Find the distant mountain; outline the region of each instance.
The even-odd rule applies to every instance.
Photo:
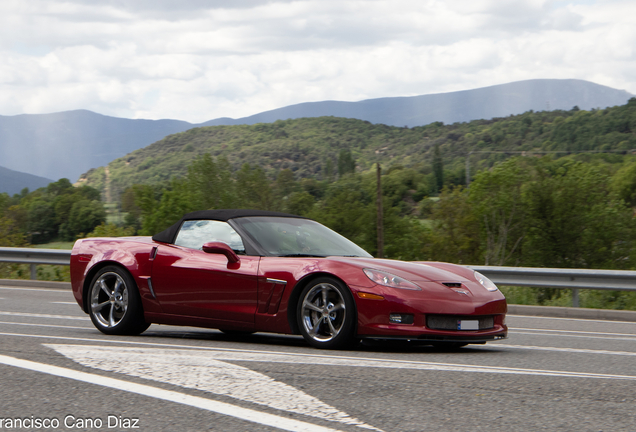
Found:
[[[574,106],[584,109],[602,108],[625,104],[633,95],[627,92],[581,80],[529,80],[472,90],[419,96],[371,99],[357,102],[328,101],[297,104],[238,119],[221,118],[198,124],[172,120],[134,120],[110,117],[83,110],[37,115],[0,116],[0,162],[11,169],[55,179],[65,177],[73,181],[91,168],[102,166],[115,159],[159,140],[166,136],[200,126],[233,125],[263,123],[306,117],[332,116],[359,119],[379,124],[414,127],[438,121],[449,123],[508,116],[529,111],[569,110]]]
[[[0,193],[8,193],[9,195],[13,195],[19,192],[26,187],[31,191],[46,186],[54,180],[8,169],[0,166]]]
[[[432,166],[435,150],[439,149],[448,183],[461,185],[465,180],[466,157],[475,153],[467,160],[474,173],[521,152],[531,155],[538,155],[546,151],[561,151],[556,157],[583,151],[606,151],[630,153],[636,147],[635,128],[631,121],[636,115],[636,97],[623,105],[595,111],[575,109],[523,113],[519,115],[445,125],[438,122],[423,126],[408,128],[376,124],[361,120],[338,117],[301,118],[251,125],[235,125],[198,128],[170,136],[111,162],[106,166],[90,170],[79,180],[84,184],[97,188],[109,202],[116,202],[127,187],[137,184],[164,185],[172,178],[186,175],[193,161],[205,154],[216,156],[222,167],[227,163],[236,171],[246,164],[260,167],[270,179],[276,178],[282,169],[291,169],[296,179],[331,179],[339,164],[343,150],[349,151],[359,172],[369,171],[378,162],[388,172],[412,167],[427,178],[428,186],[417,193],[426,194],[436,189]],[[587,154],[584,158],[617,163],[622,156],[616,155],[609,159],[604,156]],[[415,188],[415,180],[405,173],[403,178],[412,180],[411,187]],[[396,191],[395,185],[388,184],[387,190]]]
[[[11,169],[57,180],[64,177],[74,181],[90,168],[105,165],[114,159],[159,140],[170,134],[184,131],[193,127],[191,123],[174,120],[135,120],[110,117],[85,110],[78,110],[51,114],[7,116],[0,116],[0,160],[3,165]]]
[[[398,127],[405,126],[411,127],[424,125],[439,121],[449,124],[482,119],[489,119],[523,113],[531,110],[535,111],[568,110],[576,106],[584,110],[622,105],[635,95],[623,91],[581,80],[536,79],[470,90],[410,97],[390,97],[351,102],[329,101],[297,104],[234,120],[226,118],[212,120],[202,124],[206,126],[267,123],[282,119],[328,116],[354,118]]]

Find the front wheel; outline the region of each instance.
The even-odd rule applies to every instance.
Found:
[[[328,349],[341,349],[353,344],[355,333],[356,314],[354,301],[348,288],[336,279],[326,277],[314,280],[302,291],[297,308],[297,316],[299,329],[305,340],[314,347]]]
[[[135,282],[128,272],[117,266],[108,266],[101,269],[94,277],[88,290],[89,310],[90,317],[95,327],[103,333],[111,335],[133,335],[140,334],[148,328],[149,324],[144,321],[142,303]]]

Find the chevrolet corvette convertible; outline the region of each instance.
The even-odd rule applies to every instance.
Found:
[[[409,339],[442,346],[459,346],[505,338],[508,332],[505,323],[506,300],[494,283],[479,273],[463,266],[438,262],[409,262],[374,258],[355,244],[328,228],[310,219],[283,213],[252,210],[206,210],[187,214],[173,226],[151,237],[103,238],[80,239],[75,243],[71,258],[71,278],[74,297],[98,329],[105,334],[141,334],[152,323],[213,328],[236,335],[263,332],[301,334],[310,345],[319,348],[347,348],[360,339]]]

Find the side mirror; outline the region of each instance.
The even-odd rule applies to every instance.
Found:
[[[218,254],[222,254],[226,256],[229,263],[235,263],[239,262],[239,258],[237,254],[225,243],[221,242],[209,242],[202,245],[202,250],[207,253]]]

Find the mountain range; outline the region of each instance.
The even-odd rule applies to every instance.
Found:
[[[26,173],[12,170],[0,166],[0,193],[5,192],[12,196],[22,191],[22,189],[27,188],[31,191],[46,186],[54,180],[42,177],[41,177]]]
[[[355,102],[327,101],[296,104],[238,119],[220,118],[197,124],[176,120],[147,120],[110,117],[85,110],[33,115],[0,116],[0,164],[6,168],[0,177],[0,192],[16,191],[28,186],[25,177],[16,176],[13,172],[27,173],[45,180],[65,177],[73,181],[89,169],[105,165],[117,158],[153,143],[168,135],[178,133],[195,127],[265,123],[297,118],[329,116],[359,119],[379,124],[412,127],[424,125],[437,121],[451,123],[510,116],[532,110],[537,111],[568,110],[575,106],[587,110],[625,104],[633,95],[627,92],[581,80],[538,79],[510,83],[471,90],[409,97],[392,97],[372,99]]]

